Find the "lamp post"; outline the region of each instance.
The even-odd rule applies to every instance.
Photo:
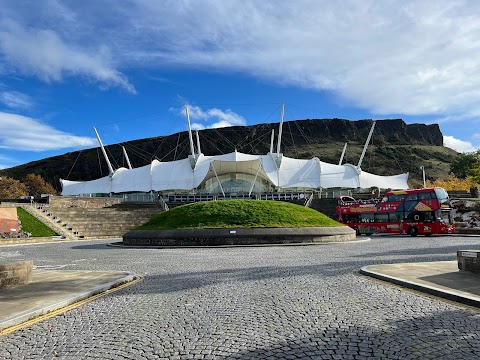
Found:
[[[420,166],[421,171],[422,169],[423,181],[423,188],[426,188],[425,170],[425,168],[422,164],[422,166]]]

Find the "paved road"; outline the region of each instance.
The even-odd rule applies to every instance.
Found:
[[[191,358],[286,359],[306,358],[321,359],[478,359],[480,355],[480,311],[399,288],[358,275],[359,267],[370,264],[448,260],[455,260],[457,248],[480,248],[480,237],[393,237],[379,236],[367,242],[328,245],[245,248],[179,249],[122,249],[107,247],[105,241],[89,241],[0,248],[0,258],[19,259],[32,259],[39,269],[122,270],[145,275],[144,280],[131,286],[83,305],[60,316],[54,317],[0,338],[0,358],[11,359],[63,358],[76,359],[90,358],[111,359],[187,359]]]

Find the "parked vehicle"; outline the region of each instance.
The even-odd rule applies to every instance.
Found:
[[[448,194],[444,188],[429,188],[393,191],[387,191],[382,199],[358,200],[348,196],[338,196],[336,208],[337,220],[346,224],[355,230],[359,234],[387,233],[408,234],[412,236],[454,233],[454,226],[452,220]]]

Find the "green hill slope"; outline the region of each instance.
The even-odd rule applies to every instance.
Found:
[[[136,229],[141,230],[178,229],[201,228],[234,228],[282,227],[308,227],[339,226],[343,225],[312,209],[290,203],[275,201],[229,200],[215,201],[195,203],[177,207],[171,210],[157,215],[145,224]]]

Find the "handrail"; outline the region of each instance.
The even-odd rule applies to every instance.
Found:
[[[305,207],[310,207],[311,204],[313,199],[314,193],[311,193],[311,194],[307,200],[305,202]]]

